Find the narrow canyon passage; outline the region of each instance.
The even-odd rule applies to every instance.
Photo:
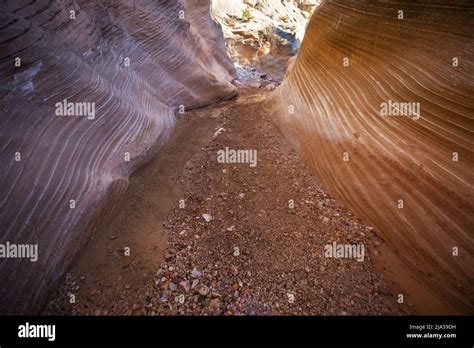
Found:
[[[409,300],[402,304],[397,303],[398,286],[388,281],[375,266],[374,255],[385,244],[375,230],[364,224],[325,192],[311,173],[279,133],[262,107],[262,103],[270,92],[264,89],[251,87],[249,83],[240,87],[237,98],[179,115],[175,131],[167,146],[148,164],[131,176],[131,185],[122,202],[96,232],[45,308],[43,314],[315,314],[400,314],[414,312]],[[364,261],[323,257],[326,244],[365,244]],[[217,153],[226,147],[230,149],[257,149],[258,165],[254,167],[246,163],[218,164]]]
[[[0,164],[0,313],[6,315],[52,314],[94,315],[255,314],[259,315],[474,314],[474,178],[474,98],[473,2],[468,0],[442,1],[274,0],[177,0],[173,1],[121,0],[87,1],[39,0],[24,2],[9,0],[0,3],[2,24],[0,46]]]

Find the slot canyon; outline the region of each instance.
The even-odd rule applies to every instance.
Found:
[[[8,0],[0,2],[0,166],[0,314],[19,315],[356,315],[474,314],[474,44],[474,3],[469,0],[374,0],[103,0]]]

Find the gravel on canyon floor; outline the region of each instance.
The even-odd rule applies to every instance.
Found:
[[[269,92],[261,89],[242,87],[238,98],[219,110],[215,136],[186,163],[174,181],[182,187],[181,199],[167,216],[160,227],[167,240],[162,262],[157,262],[150,278],[133,301],[129,302],[126,283],[116,289],[114,312],[97,303],[69,305],[66,294],[81,286],[81,278],[88,274],[69,274],[45,310],[45,314],[112,314],[179,315],[328,315],[407,314],[413,311],[410,305],[397,303],[399,290],[395,284],[389,283],[375,266],[374,258],[378,248],[384,241],[372,227],[366,225],[324,191],[316,179],[279,133],[262,107],[262,103]],[[252,166],[248,163],[218,163],[218,151],[227,149],[232,150],[257,150],[257,166]],[[364,245],[363,261],[359,258],[325,258],[325,245]],[[205,114],[209,107],[199,110]]]

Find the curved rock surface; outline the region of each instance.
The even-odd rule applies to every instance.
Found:
[[[277,89],[267,104],[281,130],[310,165],[327,190],[383,233],[402,262],[423,281],[427,289],[433,290],[459,312],[473,312],[474,282],[474,195],[473,186],[474,158],[474,118],[473,81],[474,3],[470,1],[395,1],[327,0],[315,11],[309,24],[298,56],[281,87]],[[397,107],[408,107],[401,113]],[[409,116],[396,116],[402,113]]]
[[[0,243],[38,244],[38,262],[26,259],[0,258],[0,314],[22,314],[38,312],[49,291],[87,241],[93,229],[127,187],[129,174],[139,165],[156,152],[167,139],[173,127],[175,109],[192,108],[234,96],[236,91],[231,82],[235,74],[233,65],[226,53],[222,36],[209,16],[210,1],[109,0],[96,2],[59,0],[17,1],[0,2],[0,87],[2,124],[0,134]],[[75,116],[60,116],[57,104],[65,100],[90,109],[73,108]]]

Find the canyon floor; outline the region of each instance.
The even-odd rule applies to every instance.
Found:
[[[111,216],[100,227],[45,308],[42,314],[77,315],[240,315],[244,314],[323,315],[393,314],[413,313],[410,303],[397,303],[398,286],[385,278],[374,258],[385,243],[376,230],[366,225],[326,193],[274,126],[261,104],[270,91],[245,84],[240,86],[237,98],[179,115],[175,131],[167,146],[153,159],[131,177],[130,188]],[[257,149],[258,163],[255,168],[245,164],[222,164],[217,162],[217,151],[227,147],[234,149]],[[365,244],[365,260],[324,258],[324,246],[335,242],[342,244]],[[291,199],[295,207],[288,207]]]

